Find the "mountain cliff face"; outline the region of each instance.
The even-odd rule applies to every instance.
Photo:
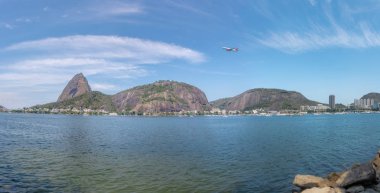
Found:
[[[256,109],[261,108],[269,110],[296,109],[295,110],[299,109],[303,105],[315,105],[319,103],[309,100],[301,94],[297,92],[277,89],[268,89],[261,88],[249,90],[245,92],[234,97],[221,99],[211,102],[211,106],[229,110],[238,110],[242,111]]]
[[[136,87],[119,93],[111,97],[116,109],[120,112],[124,111],[147,112],[178,112],[182,110],[187,111],[193,111],[195,110],[200,111],[209,110],[210,108],[207,98],[203,92],[199,89],[189,84],[172,81],[158,81],[154,83]]]
[[[80,74],[76,74],[69,82],[66,86],[61,94],[58,99],[57,102],[61,102],[84,94],[92,91],[91,90],[91,89],[87,81],[87,80],[82,73],[78,73]]]
[[[374,99],[375,102],[380,102],[380,93],[369,93],[360,98],[363,99]]]

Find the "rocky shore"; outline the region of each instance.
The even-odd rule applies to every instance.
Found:
[[[293,184],[299,189],[292,192],[297,193],[373,193],[380,192],[380,150],[372,161],[365,163],[353,165],[350,169],[340,172],[335,172],[330,174],[325,178],[309,175],[296,175]]]

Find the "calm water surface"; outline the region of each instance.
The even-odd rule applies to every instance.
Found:
[[[363,162],[371,159],[380,147],[380,114],[323,115],[319,116],[282,117],[120,117],[73,116],[57,115],[10,114],[0,113],[0,192],[264,192],[288,192],[292,190],[291,182],[296,174],[304,173],[324,176],[330,172],[342,170],[358,162]]]

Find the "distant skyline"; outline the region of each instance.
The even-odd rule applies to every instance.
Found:
[[[174,80],[191,84],[203,90],[210,101],[225,97],[231,97],[253,88],[277,88],[301,92],[309,99],[325,103],[329,103],[329,95],[335,95],[337,103],[347,104],[370,92],[379,92],[380,58],[380,1],[368,0],[359,1],[327,0],[269,1],[260,0],[254,1],[206,1],[164,0],[160,1],[96,0],[46,0],[26,1],[0,0],[0,97],[0,104],[8,108],[17,108],[56,101],[67,82],[77,73],[83,72],[92,88],[108,94],[112,94],[135,86],[149,83],[159,80]],[[239,52],[227,52],[221,47],[239,47]]]

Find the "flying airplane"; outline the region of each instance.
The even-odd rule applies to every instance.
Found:
[[[223,47],[221,47],[227,51],[232,51],[236,52],[240,49],[236,48]]]

